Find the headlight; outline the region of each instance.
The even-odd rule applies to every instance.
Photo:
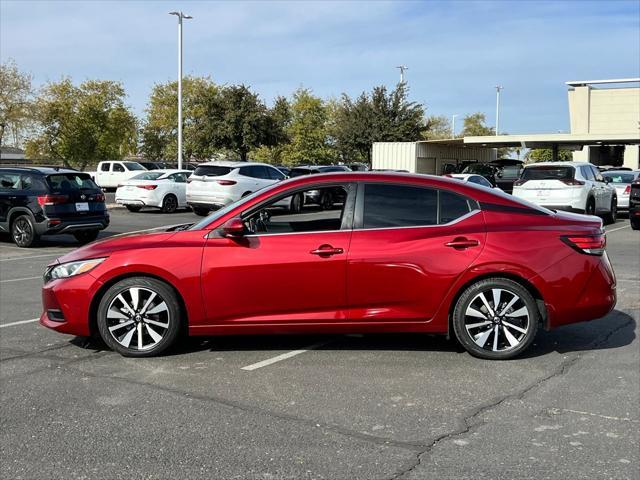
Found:
[[[47,283],[52,280],[62,278],[66,278],[88,272],[104,261],[106,258],[98,258],[96,259],[92,259],[70,262],[57,265],[50,267],[45,271],[44,278],[44,283]]]

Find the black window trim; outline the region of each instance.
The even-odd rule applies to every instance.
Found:
[[[383,181],[367,181],[363,182],[358,182],[358,186],[353,227],[354,230],[361,231],[386,230],[400,229],[423,228],[444,227],[452,225],[464,220],[480,212],[480,204],[474,199],[458,192],[451,190],[429,185],[424,185]],[[436,224],[415,225],[401,226],[378,227],[364,228],[364,202],[365,186],[368,184],[380,184],[397,186],[402,187],[409,187],[435,190],[437,193],[437,203]],[[466,199],[470,210],[469,212],[447,223],[439,223],[440,219],[440,191],[447,191],[461,196]]]

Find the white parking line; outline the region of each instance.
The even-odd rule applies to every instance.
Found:
[[[326,342],[320,342],[309,346],[304,349],[296,350],[285,353],[250,365],[240,368],[246,371],[251,371],[285,360],[314,349],[315,349],[320,347],[330,342],[324,341]]]
[[[628,228],[630,228],[630,224],[628,224],[622,227],[616,228],[611,230],[607,230],[604,232],[609,233],[616,231]]]
[[[39,318],[34,318],[36,319],[32,319],[19,321],[3,324],[0,324],[0,328],[2,328],[20,325],[35,322],[39,320]]]
[[[40,255],[24,256],[8,258],[0,259],[0,262],[3,262],[17,260],[36,258],[50,257],[54,257],[61,256],[65,253],[69,253],[67,252],[60,252],[56,253],[46,254]]]
[[[0,283],[6,283],[23,281],[30,280],[38,279],[42,279],[42,278],[41,274],[40,276],[31,277],[27,277],[15,279],[4,280],[0,280]]]

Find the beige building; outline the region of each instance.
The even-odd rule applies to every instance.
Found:
[[[587,135],[606,138],[611,135],[627,135],[637,139],[640,135],[640,78],[622,79],[567,82],[571,131],[572,135]],[[639,169],[640,147],[637,143],[632,145],[610,143],[606,144],[586,145],[579,151],[574,152],[574,161],[589,161],[597,165],[611,165]]]

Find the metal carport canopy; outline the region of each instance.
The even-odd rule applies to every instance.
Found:
[[[495,148],[510,147],[533,148],[561,148],[574,150],[579,149],[586,145],[600,146],[601,145],[627,145],[640,144],[640,133],[628,133],[626,134],[537,134],[515,135],[473,136],[468,136],[463,138],[463,144],[471,146],[478,146]]]

